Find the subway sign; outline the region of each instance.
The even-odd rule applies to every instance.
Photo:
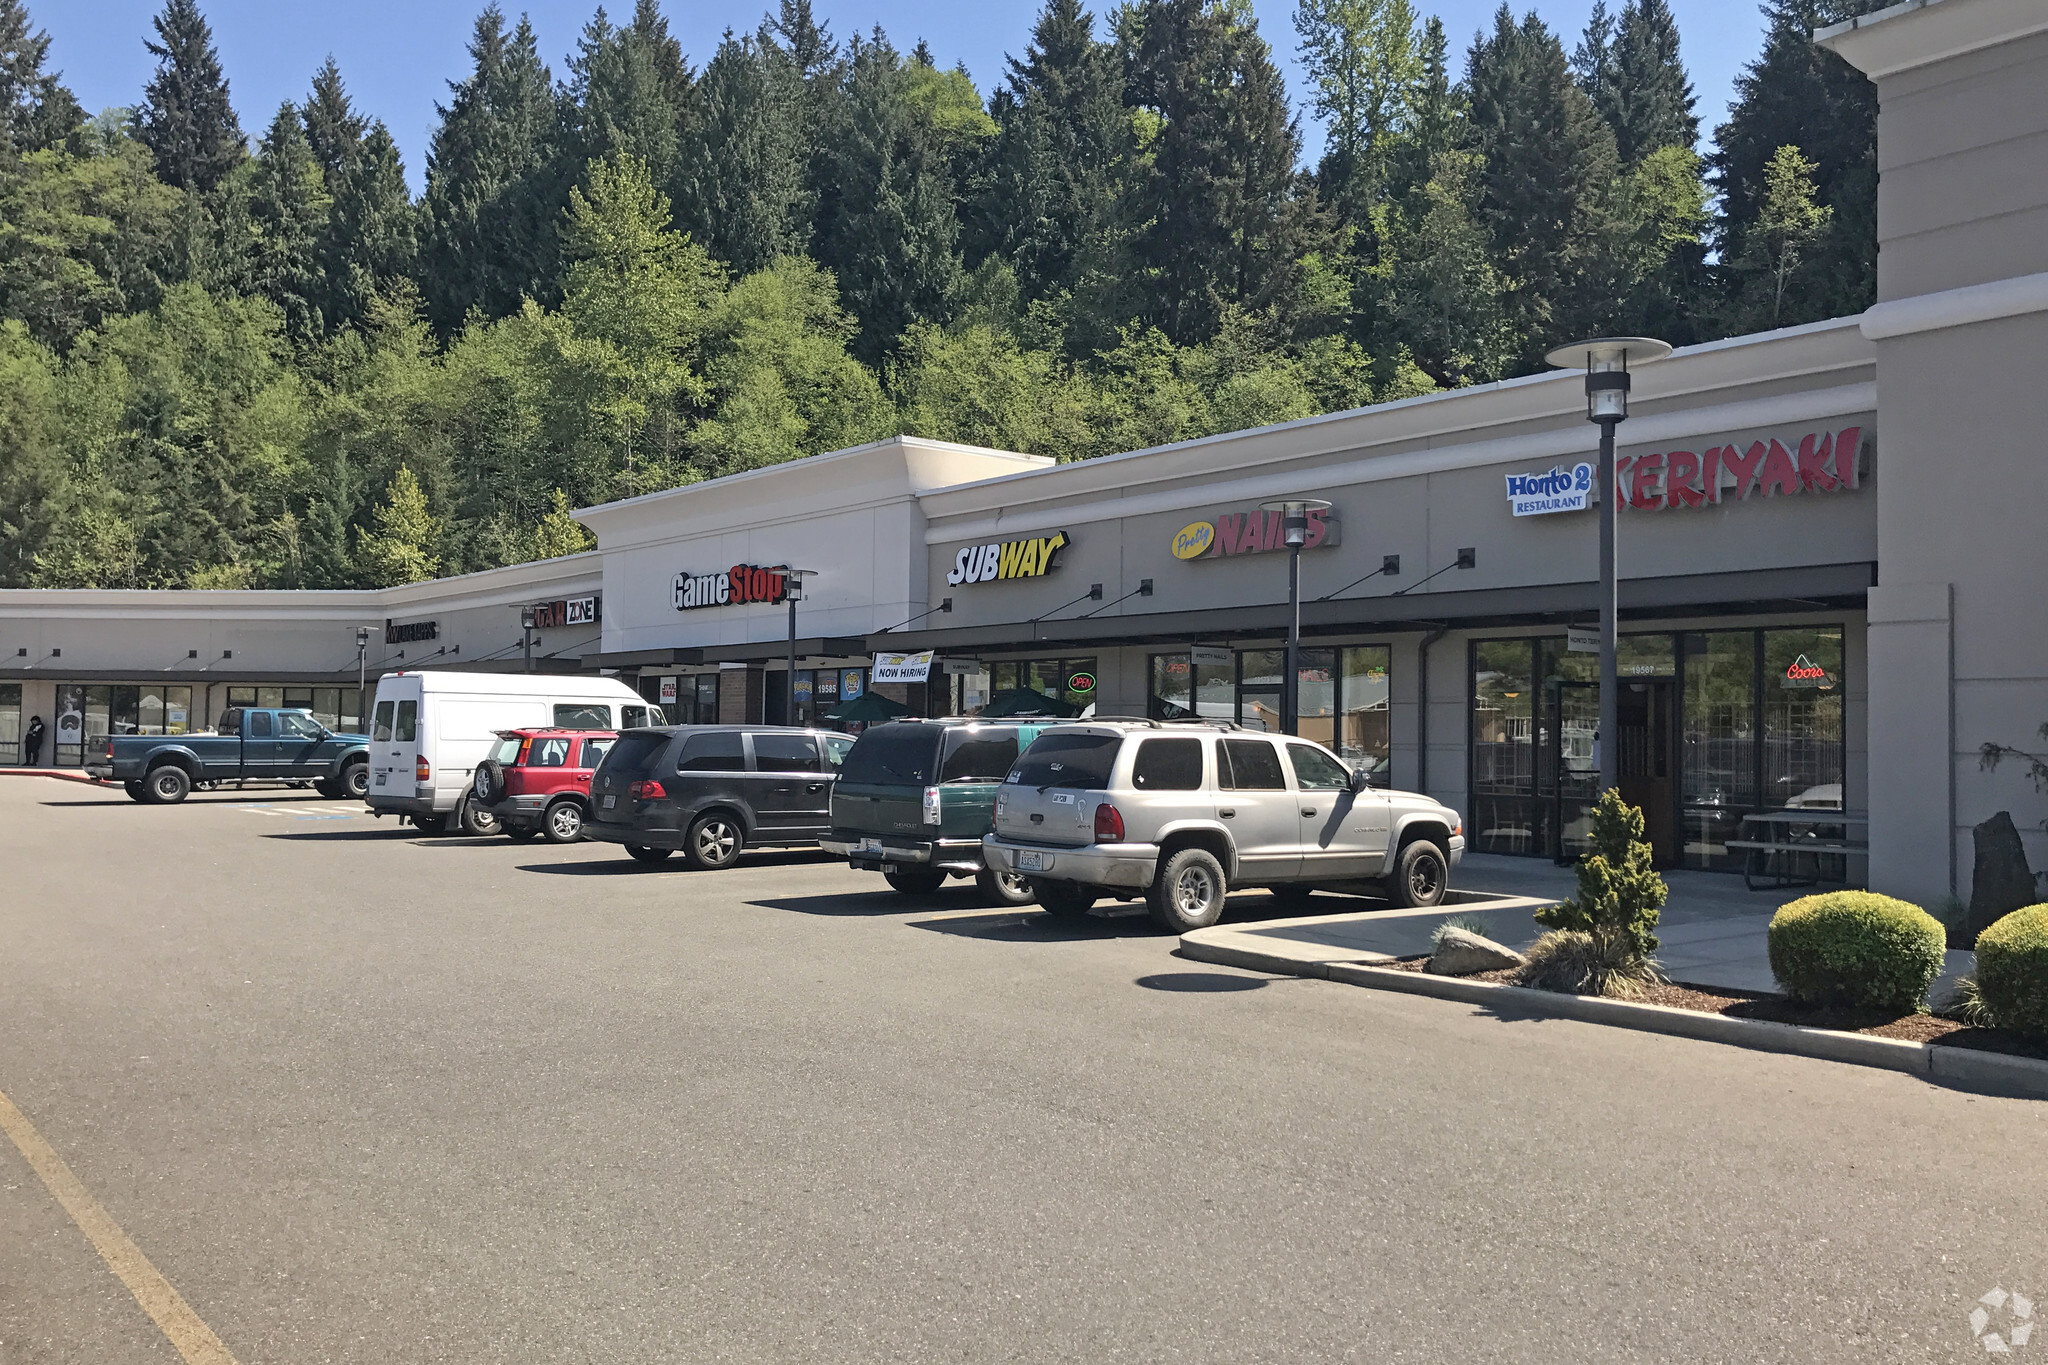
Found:
[[[784,602],[788,595],[788,575],[783,569],[743,564],[737,564],[722,572],[698,575],[685,572],[677,574],[674,581],[674,608],[679,611],[730,605],[759,604],[772,605]]]
[[[1184,560],[1227,557],[1285,550],[1283,513],[1253,508],[1216,514],[1210,519],[1190,523],[1174,533],[1169,547],[1176,558]],[[1340,522],[1325,509],[1310,509],[1304,550],[1329,547],[1339,543]]]
[[[949,586],[1042,576],[1059,567],[1059,552],[1070,543],[1066,532],[1060,531],[1048,536],[969,546],[957,551],[955,564],[946,579]]]

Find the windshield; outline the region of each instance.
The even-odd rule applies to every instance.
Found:
[[[1068,733],[1055,732],[1042,735],[1032,743],[1009,774],[1008,781],[1026,786],[1102,789],[1107,787],[1111,770],[1122,741],[1120,736],[1112,734]]]
[[[847,756],[841,770],[842,781],[886,785],[926,785],[933,781],[937,765],[941,727],[928,725],[895,723],[873,727],[860,736]]]
[[[511,766],[515,764],[522,742],[518,736],[500,738],[490,755],[491,759],[503,766]]]
[[[601,766],[613,773],[641,773],[650,769],[669,741],[669,735],[659,732],[630,732],[620,736]]]

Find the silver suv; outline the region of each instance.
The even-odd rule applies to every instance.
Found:
[[[1403,907],[1439,904],[1464,850],[1460,815],[1424,795],[1375,789],[1323,747],[1305,740],[1217,726],[1134,721],[1065,724],[1043,731],[1010,769],[996,799],[993,833],[983,839],[987,865],[1031,880],[1041,908],[1058,916],[1082,916],[1101,896],[1145,897],[1155,922],[1176,934],[1217,922],[1232,886],[1269,886],[1283,903],[1298,905],[1317,887],[1367,890]]]

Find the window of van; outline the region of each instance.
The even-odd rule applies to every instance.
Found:
[[[394,742],[409,743],[416,742],[418,703],[412,700],[398,701],[392,735]]]
[[[702,732],[689,737],[683,747],[677,763],[677,772],[697,771],[744,772],[746,767],[740,732],[735,731]]]
[[[763,772],[816,772],[819,766],[816,744],[810,735],[802,733],[757,733],[752,736],[757,770]]]
[[[621,707],[621,728],[635,728],[647,726],[660,726],[666,724],[666,719],[658,706],[649,705],[645,706],[629,704]]]
[[[1203,776],[1202,741],[1197,738],[1147,738],[1140,742],[1133,767],[1132,782],[1136,789],[1149,791],[1195,791],[1201,789]]]
[[[556,704],[553,708],[553,723],[556,728],[574,730],[609,729],[613,727],[611,708],[603,704]]]
[[[613,772],[623,774],[638,774],[649,770],[669,742],[665,734],[630,734],[621,737],[611,750],[609,767]]]
[[[394,702],[386,700],[378,703],[375,709],[372,739],[376,742],[388,742],[392,739]]]

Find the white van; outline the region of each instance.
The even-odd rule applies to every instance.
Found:
[[[609,730],[667,723],[661,711],[619,680],[601,677],[512,675],[445,671],[404,671],[378,679],[369,747],[369,785],[366,801],[374,815],[394,814],[431,833],[455,824],[465,833],[482,836],[498,832],[495,816],[469,802],[474,770],[489,754],[501,729],[549,727],[580,730]]]

